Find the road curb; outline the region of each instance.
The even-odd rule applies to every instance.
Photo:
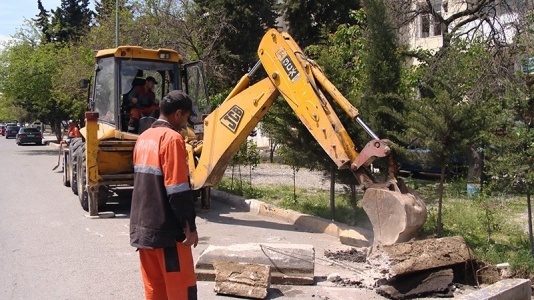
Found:
[[[292,210],[282,209],[255,199],[249,199],[212,188],[211,195],[214,200],[228,204],[237,208],[243,209],[248,212],[285,221],[294,225],[301,230],[327,234],[339,238],[341,243],[347,245],[357,247],[367,247],[371,246],[373,233],[368,230],[331,221],[326,219],[297,212]]]

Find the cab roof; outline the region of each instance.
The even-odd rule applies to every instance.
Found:
[[[120,46],[117,48],[105,49],[97,51],[95,58],[96,59],[109,56],[113,56],[118,58],[137,59],[142,59],[160,61],[168,61],[172,62],[183,63],[183,58],[177,51],[170,49],[161,48],[157,49],[146,49],[142,47],[138,46]]]

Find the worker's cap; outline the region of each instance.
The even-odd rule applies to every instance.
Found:
[[[154,77],[150,76],[149,76],[144,80],[149,81],[150,81],[154,83],[154,84],[158,84],[158,83]]]
[[[162,105],[165,105],[167,102],[174,110],[183,109],[188,110],[191,112],[191,116],[195,116],[196,117],[197,115],[193,109],[193,103],[189,96],[184,92],[181,90],[174,90],[170,92],[162,99]]]

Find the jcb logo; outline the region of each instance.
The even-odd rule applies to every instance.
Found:
[[[243,109],[236,105],[234,105],[231,109],[226,112],[221,118],[220,121],[223,125],[233,132],[235,132],[241,120],[244,113]]]

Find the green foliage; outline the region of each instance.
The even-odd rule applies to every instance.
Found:
[[[308,190],[300,188],[296,189],[298,202],[294,200],[294,187],[290,185],[257,185],[252,192],[245,188],[240,192],[234,187],[232,187],[232,178],[225,176],[216,187],[217,189],[245,197],[257,199],[264,202],[278,206],[285,209],[290,209],[314,216],[318,216],[327,219],[333,219],[330,215],[329,200],[329,192],[322,190]],[[348,191],[341,191],[336,193],[336,215],[334,220],[345,224],[356,225],[369,229],[371,229],[368,217],[360,206],[353,207]]]
[[[254,195],[254,189],[252,183],[252,170],[259,164],[260,160],[259,149],[258,151],[257,146],[252,140],[248,140],[242,144],[237,152],[232,159],[231,163],[232,173],[232,181],[230,187],[233,191],[234,179],[234,171],[237,166],[237,173],[238,177],[236,181],[236,192],[240,195]],[[243,182],[241,168],[243,166],[249,169],[248,183],[244,187]]]
[[[223,67],[226,74],[225,81],[217,83],[214,88],[217,92],[232,85],[251,68],[258,59],[256,54],[259,43],[265,32],[265,29],[275,27],[277,15],[277,1],[273,0],[264,1],[256,0],[195,0],[200,10],[198,15],[218,15],[220,19],[227,25],[221,27],[217,34],[222,37],[217,43],[217,47],[219,55],[218,60]],[[208,34],[213,34],[206,32],[201,35],[204,37]]]
[[[327,76],[343,94],[348,99],[355,101],[361,97],[363,85],[367,75],[365,71],[365,65],[362,59],[365,49],[364,24],[365,26],[366,15],[364,11],[359,10],[357,11],[352,11],[350,15],[354,18],[356,24],[350,26],[346,24],[339,25],[336,32],[329,34],[323,43],[312,45],[306,48],[306,52],[320,65]]]
[[[228,178],[229,177],[223,177],[217,186],[217,189],[230,193],[250,199],[260,199],[264,198],[269,191],[267,191],[264,189],[255,187],[254,189],[251,184],[244,183],[240,180],[232,177]]]
[[[365,66],[365,81],[363,89],[364,93],[360,109],[364,112],[366,116],[374,116],[366,119],[373,130],[380,136],[395,140],[390,132],[399,132],[405,129],[403,123],[390,117],[391,111],[402,113],[405,109],[403,99],[398,95],[399,91],[401,79],[401,63],[398,48],[397,35],[388,17],[386,6],[383,0],[371,0],[365,2],[365,10],[367,15],[365,33],[365,51],[362,59]]]
[[[343,24],[349,25],[353,25],[355,20],[349,15],[352,10],[356,10],[360,8],[360,1],[354,0],[312,0],[308,1],[292,0],[282,1],[282,6],[283,16],[289,27],[288,31],[301,47],[304,48],[310,45],[314,45],[321,44],[326,35],[336,32],[339,26]]]
[[[80,38],[86,34],[92,19],[93,12],[89,9],[89,0],[61,0],[61,6],[51,11],[51,17],[50,26],[47,31],[44,26],[40,28],[43,33],[50,36],[50,41],[59,42],[76,42],[80,40]]]
[[[534,273],[534,262],[529,253],[529,245],[528,236],[525,230],[527,222],[525,215],[526,209],[521,199],[517,197],[506,197],[484,193],[476,197],[466,197],[466,180],[448,182],[444,187],[444,198],[442,215],[443,231],[442,236],[462,236],[473,250],[477,259],[495,264],[509,261],[515,271],[527,276]],[[408,185],[415,188],[427,201],[428,218],[420,235],[434,235],[436,231],[437,217],[437,208],[435,199],[439,196],[436,190],[437,183],[431,181],[407,180]]]
[[[73,118],[78,119],[86,109],[86,94],[81,90],[77,88],[77,82],[85,73],[88,78],[92,68],[92,51],[81,47],[72,47],[54,43],[41,44],[35,47],[28,42],[22,41],[11,45],[2,52],[0,59],[3,62],[0,67],[0,77],[2,81],[0,89],[6,100],[10,101],[11,105],[27,112],[29,118],[58,123],[62,120]]]

